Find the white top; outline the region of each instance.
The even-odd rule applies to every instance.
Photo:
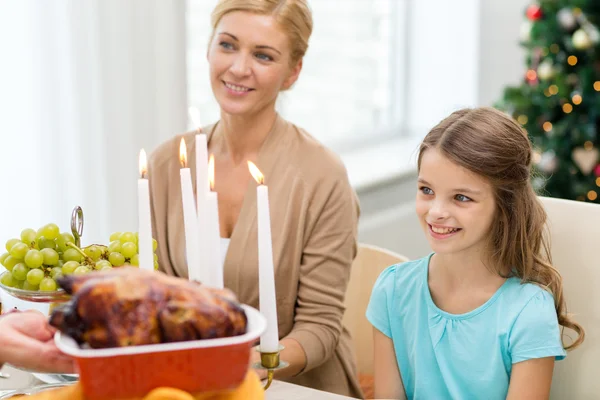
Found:
[[[228,238],[220,238],[221,250],[221,261],[223,265],[224,263],[230,242],[230,239]]]

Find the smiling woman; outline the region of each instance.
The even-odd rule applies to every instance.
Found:
[[[293,89],[278,97],[277,109],[283,117],[289,120],[302,122],[302,126],[327,145],[339,151],[355,148],[359,144],[371,144],[375,140],[403,135],[404,111],[404,100],[407,94],[404,74],[408,69],[405,52],[407,0],[346,0],[342,1],[330,0],[318,1],[308,0],[314,19],[314,29],[310,39],[310,49],[303,59],[303,69],[300,79],[293,85]],[[211,39],[210,13],[217,0],[187,0],[186,16],[187,22],[187,93],[189,105],[198,109],[204,122],[216,121],[219,111],[211,95],[207,61],[208,45]],[[295,24],[298,29],[304,24]]]
[[[318,389],[361,398],[349,333],[342,324],[345,294],[352,262],[356,254],[358,207],[355,194],[350,186],[345,168],[339,159],[304,130],[282,118],[274,108],[280,92],[289,89],[299,77],[312,28],[312,16],[305,0],[220,0],[212,15],[212,31],[207,55],[211,88],[219,106],[220,121],[204,128],[209,153],[214,155],[215,179],[214,189],[218,194],[219,232],[223,242],[225,286],[235,292],[241,302],[258,308],[258,268],[256,187],[246,165],[250,160],[263,172],[269,191],[279,341],[285,348],[280,357],[291,365],[277,372],[275,377]],[[196,131],[176,137],[160,146],[150,158],[149,171],[154,234],[158,242],[159,266],[168,274],[187,277],[188,271],[183,234],[182,202],[178,176],[177,148],[182,137],[188,142],[188,148],[195,149]],[[189,158],[196,159],[193,149]]]
[[[270,16],[250,13],[243,11],[234,11],[222,16],[218,7],[213,14],[218,21],[210,44],[208,56],[210,68],[210,79],[212,90],[223,112],[234,114],[258,113],[266,107],[274,109],[275,102],[280,91],[289,89],[298,78],[302,65],[300,57],[304,54],[307,45],[293,36],[302,36],[281,29],[283,25]]]

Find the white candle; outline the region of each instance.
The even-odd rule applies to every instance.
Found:
[[[208,249],[210,246],[208,235],[209,214],[207,207],[207,195],[209,191],[208,175],[207,146],[206,135],[202,134],[196,134],[195,148],[196,150],[196,201],[198,224],[198,246],[199,268],[198,280],[206,284],[211,285],[210,257]]]
[[[215,180],[214,156],[211,154],[208,166],[208,174],[210,186],[210,191],[206,195],[207,225],[208,240],[207,247],[208,264],[210,272],[210,286],[220,288],[224,288],[223,266],[220,249],[220,228],[218,208],[218,196],[214,189]]]
[[[251,173],[258,184],[257,189],[257,209],[258,243],[259,283],[259,305],[261,313],[265,316],[267,323],[266,330],[260,339],[260,348],[261,352],[277,352],[279,347],[278,329],[275,286],[270,219],[270,215],[268,193],[268,188],[264,183],[264,176],[260,171],[252,162],[248,161],[248,165]]]
[[[195,134],[196,152],[196,172],[197,194],[206,193],[210,190],[209,186],[208,169],[208,160],[207,139],[205,134]]]
[[[180,160],[182,167],[180,170],[180,178],[181,184],[185,239],[187,264],[188,268],[188,279],[193,280],[199,280],[199,276],[198,235],[198,224],[194,199],[191,174],[190,170],[187,166],[187,151],[184,139],[182,138],[180,144]]]
[[[139,266],[141,269],[154,270],[154,263],[152,237],[152,231],[150,205],[149,187],[149,183],[146,177],[147,169],[146,152],[142,149],[139,155],[139,165],[140,179],[138,179],[138,242]]]

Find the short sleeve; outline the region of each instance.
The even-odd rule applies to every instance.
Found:
[[[558,360],[564,359],[566,355],[561,339],[561,333],[555,308],[553,296],[545,290],[542,289],[530,299],[517,318],[510,332],[509,341],[509,349],[513,364],[531,359],[541,358],[553,356]]]
[[[397,265],[393,265],[385,269],[378,278],[373,287],[366,313],[366,317],[373,326],[387,336],[391,338],[390,317],[389,319],[390,313],[389,307],[392,303],[394,291]]]

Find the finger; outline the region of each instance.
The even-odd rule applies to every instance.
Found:
[[[69,356],[63,353],[52,343],[43,344],[41,355],[34,360],[35,364],[35,369],[40,371],[47,372],[70,373],[75,372],[75,364],[73,359]]]

